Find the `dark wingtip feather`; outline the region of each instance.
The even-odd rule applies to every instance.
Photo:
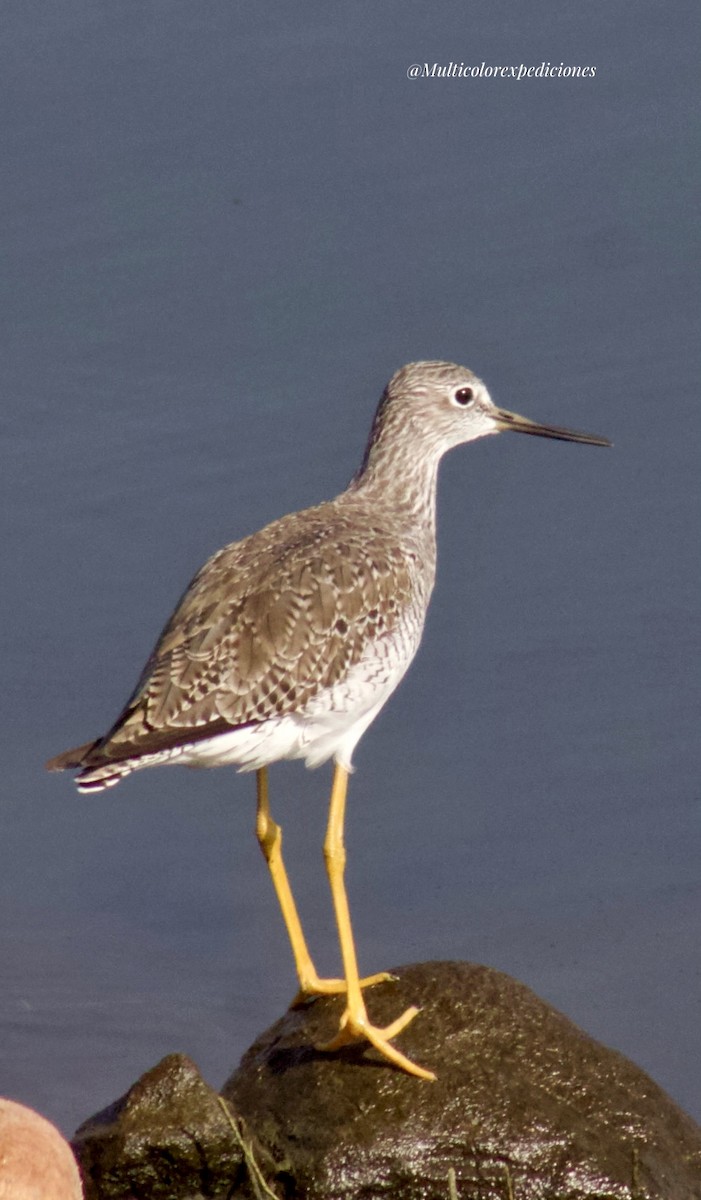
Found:
[[[84,765],[84,760],[88,753],[97,743],[93,740],[80,746],[65,751],[47,761],[45,765],[46,769],[50,771],[56,771],[79,768]]]

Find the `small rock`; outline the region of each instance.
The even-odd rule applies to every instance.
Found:
[[[191,1059],[179,1054],[170,1054],[138,1080],[123,1097],[79,1127],[72,1143],[83,1172],[86,1200],[226,1200],[249,1192],[235,1190],[247,1178],[242,1145],[217,1093],[205,1083]]]
[[[50,1122],[30,1108],[10,1100],[0,1098],[0,1200],[81,1200],[83,1194],[77,1165],[71,1149],[60,1133]]]

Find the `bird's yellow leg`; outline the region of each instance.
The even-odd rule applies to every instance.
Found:
[[[268,865],[287,931],[293,953],[300,989],[297,1001],[316,994],[338,994],[346,991],[346,981],[342,979],[323,979],[318,976],[308,949],[282,857],[282,832],[280,826],[271,818],[266,767],[257,771],[257,801],[256,834],[262,851]],[[362,987],[392,979],[387,973],[381,973],[359,981]]]
[[[347,988],[347,1005],[341,1020],[338,1034],[329,1042],[317,1048],[324,1050],[334,1050],[357,1040],[366,1040],[388,1060],[409,1073],[432,1081],[436,1075],[414,1063],[392,1045],[390,1040],[404,1029],[420,1011],[412,1006],[389,1026],[384,1028],[373,1026],[369,1021],[362,994],[344,878],[346,856],[343,835],[348,776],[346,769],[337,764],[335,771],[330,802],[328,827],[324,847],[324,853],[337,924]]]

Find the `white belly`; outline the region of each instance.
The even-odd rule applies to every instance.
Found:
[[[304,759],[307,767],[315,767],[333,757],[340,764],[350,770],[353,751],[360,738],[399,683],[411,662],[420,638],[420,629],[419,636],[411,639],[411,644],[402,646],[404,653],[398,654],[399,646],[382,643],[369,648],[367,656],[350,671],[346,677],[332,688],[318,694],[302,712],[269,719],[254,726],[241,728],[182,748],[177,751],[177,762],[187,765],[204,767],[235,764],[242,770],[258,769],[281,759]]]

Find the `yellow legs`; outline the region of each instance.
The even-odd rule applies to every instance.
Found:
[[[291,945],[300,987],[299,1000],[318,994],[338,994],[346,991],[346,982],[342,979],[323,979],[318,976],[308,949],[282,857],[282,830],[270,815],[267,775],[267,768],[257,770],[257,803],[256,834],[262,851],[268,865]],[[388,973],[380,973],[362,980],[362,987],[393,979]]]
[[[391,1040],[406,1027],[419,1011],[416,1007],[410,1007],[388,1027],[380,1028],[369,1023],[361,987],[392,978],[384,973],[360,980],[344,881],[345,853],[343,834],[348,772],[338,764],[334,774],[324,852],[339,936],[345,979],[320,980],[315,970],[307,947],[281,855],[282,832],[270,816],[266,768],[257,771],[258,802],[256,831],[260,845],[269,867],[291,943],[302,995],[346,992],[347,1002],[337,1035],[319,1049],[334,1050],[355,1041],[366,1040],[395,1065],[418,1077],[433,1080],[436,1076],[411,1061],[391,1044]]]

